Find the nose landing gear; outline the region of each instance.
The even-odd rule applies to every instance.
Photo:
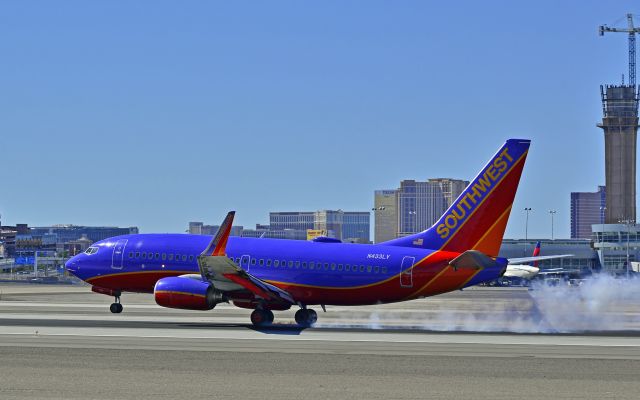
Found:
[[[122,312],[123,311],[123,307],[121,303],[120,302],[120,295],[116,295],[115,298],[115,302],[110,305],[110,309],[111,313],[118,314]]]

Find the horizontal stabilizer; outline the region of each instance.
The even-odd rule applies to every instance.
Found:
[[[460,269],[483,269],[485,268],[496,267],[499,263],[494,259],[476,250],[468,250],[461,254],[449,263],[455,270]]]

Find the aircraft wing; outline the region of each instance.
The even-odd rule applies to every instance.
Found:
[[[226,246],[230,232],[235,212],[231,211],[228,214],[220,228],[207,247],[197,258],[200,271],[203,279],[212,282],[217,289],[226,293],[234,292],[240,290],[246,290],[252,293],[256,297],[263,299],[268,302],[276,302],[281,303],[296,304],[292,297],[289,293],[250,274],[243,270],[230,259],[226,255]]]
[[[561,258],[565,258],[575,256],[572,254],[566,254],[562,255],[557,255],[541,256],[537,256],[518,258],[512,258],[508,259],[509,264],[520,264],[538,261],[545,260],[556,259]]]

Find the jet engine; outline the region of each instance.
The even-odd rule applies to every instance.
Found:
[[[226,301],[225,296],[210,283],[199,279],[195,279],[188,277],[167,277],[157,281],[154,288],[154,296],[157,304],[164,307],[171,308],[197,310],[211,310],[219,303]]]

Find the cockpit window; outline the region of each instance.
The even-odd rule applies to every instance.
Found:
[[[91,246],[85,250],[85,254],[90,255],[96,254],[98,252],[99,248],[95,246]]]

